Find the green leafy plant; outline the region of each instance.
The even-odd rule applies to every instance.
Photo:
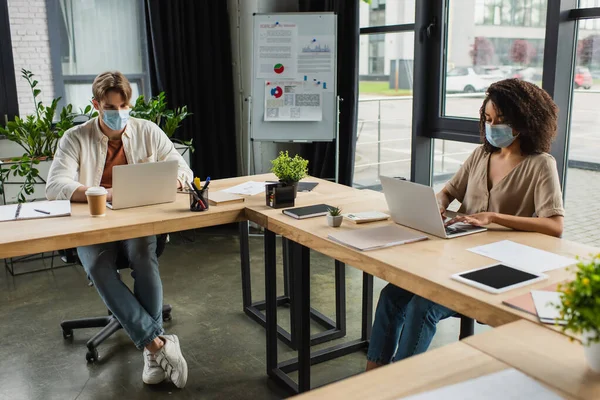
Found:
[[[187,106],[180,107],[173,110],[167,108],[167,105],[165,92],[161,92],[158,96],[152,97],[147,102],[145,98],[142,94],[137,98],[134,106],[131,111],[131,116],[152,121],[158,125],[174,143],[178,143],[187,146],[192,153],[194,150],[192,143],[193,139],[188,141],[184,141],[173,137],[176,130],[180,127],[183,120],[193,114],[187,111]]]
[[[74,113],[72,105],[65,105],[58,116],[58,120],[54,121],[60,98],[53,99],[49,106],[45,106],[38,98],[42,91],[37,87],[39,82],[34,79],[34,74],[29,70],[21,69],[22,77],[29,83],[35,106],[35,113],[24,118],[15,117],[14,121],[9,121],[5,127],[0,127],[0,133],[13,142],[17,143],[24,151],[22,156],[11,158],[7,164],[9,168],[0,168],[0,194],[3,194],[4,184],[11,174],[22,179],[21,186],[17,196],[18,202],[26,202],[26,196],[34,193],[36,183],[45,183],[39,180],[39,171],[36,166],[44,159],[53,157],[57,147],[59,139],[63,136],[64,132],[73,126],[75,118],[80,115],[90,118],[95,117],[98,113],[89,105],[79,113]]]
[[[293,158],[289,156],[288,151],[285,152],[281,151],[276,159],[271,161],[272,165],[271,171],[279,178],[279,180],[287,184],[291,184],[300,180],[306,176],[308,172],[308,161],[296,154]]]
[[[342,209],[338,207],[329,207],[328,210],[328,214],[332,216],[340,216],[342,212]]]
[[[573,269],[575,270],[575,280],[560,285],[559,290],[562,294],[561,304],[557,306],[560,313],[561,317],[567,324],[563,326],[563,330],[572,332],[576,334],[580,334],[587,330],[595,335],[589,339],[591,343],[600,342],[600,254],[596,254],[591,260],[583,261],[580,260]]]

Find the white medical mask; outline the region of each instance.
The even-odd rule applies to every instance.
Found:
[[[487,121],[485,124],[486,139],[492,146],[500,148],[504,148],[509,146],[513,143],[517,136],[513,136],[512,128],[508,125],[504,124],[500,124],[492,125]]]
[[[130,109],[126,109],[124,110],[103,110],[102,115],[103,122],[106,124],[108,128],[115,131],[119,131],[124,129],[129,119]]]

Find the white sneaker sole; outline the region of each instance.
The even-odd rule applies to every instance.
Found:
[[[187,363],[185,359],[182,354],[179,342],[179,338],[175,335],[173,335],[173,341],[177,346],[181,355],[182,367],[180,375],[178,380],[175,380],[170,376],[167,377],[174,383],[177,388],[184,388],[187,382],[188,372],[188,368]]]

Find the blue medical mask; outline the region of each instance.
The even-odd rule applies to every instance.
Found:
[[[102,117],[103,121],[111,130],[118,131],[124,129],[129,119],[130,109],[124,110],[103,110]]]
[[[500,124],[492,125],[486,121],[485,125],[486,139],[492,146],[500,148],[504,148],[510,146],[516,138],[516,136],[513,136],[512,128],[505,124]]]

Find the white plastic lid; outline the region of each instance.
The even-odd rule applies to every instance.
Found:
[[[99,196],[107,194],[107,190],[103,187],[90,187],[86,190],[85,195],[88,196]]]

